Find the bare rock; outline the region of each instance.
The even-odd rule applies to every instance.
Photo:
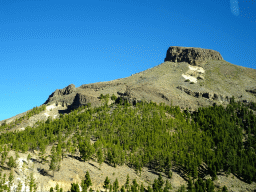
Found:
[[[255,97],[256,95],[256,88],[251,88],[253,89],[247,89],[246,92],[252,93]]]
[[[186,62],[194,66],[202,66],[209,60],[223,60],[223,59],[220,53],[216,51],[210,49],[206,49],[189,47],[185,47],[171,46],[167,51],[165,61],[180,62]]]
[[[85,105],[89,103],[91,103],[93,106],[96,102],[98,105],[98,101],[99,102],[97,98],[90,96],[80,93],[77,93],[72,104],[73,107],[75,108],[80,106]]]
[[[55,95],[61,96],[70,94],[76,90],[74,89],[76,89],[74,84],[72,84],[68,85],[68,86],[64,88],[59,90],[58,88],[53,94],[53,96],[57,96]]]

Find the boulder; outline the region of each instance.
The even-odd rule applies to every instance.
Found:
[[[223,59],[220,53],[216,51],[209,49],[197,48],[189,47],[185,47],[171,46],[167,51],[166,57],[164,61],[179,62],[186,62],[194,66],[198,66],[202,67],[207,62],[205,61],[214,60],[223,60]]]

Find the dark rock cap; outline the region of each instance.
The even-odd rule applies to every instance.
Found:
[[[182,62],[187,62],[192,65],[197,66],[202,66],[207,62],[205,61],[214,60],[223,60],[223,59],[220,53],[216,51],[209,49],[198,48],[190,47],[184,47],[172,46],[168,48],[165,60],[163,61]]]

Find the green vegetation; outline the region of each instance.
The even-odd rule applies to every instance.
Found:
[[[44,155],[45,146],[56,144],[52,149],[51,161],[49,162],[51,171],[58,171],[60,163],[68,152],[73,156],[78,149],[82,160],[86,161],[90,159],[100,163],[104,162],[114,167],[118,165],[126,164],[140,174],[143,167],[147,167],[161,175],[172,178],[172,169],[180,169],[183,177],[193,183],[190,187],[201,192],[200,186],[206,186],[208,192],[212,190],[209,181],[201,181],[202,176],[210,174],[213,181],[219,172],[224,171],[228,174],[232,173],[244,181],[250,183],[256,180],[256,157],[255,153],[256,145],[256,118],[250,108],[255,110],[256,104],[252,103],[248,107],[240,102],[236,103],[233,97],[226,108],[216,105],[212,107],[200,108],[192,114],[186,111],[182,112],[178,106],[168,106],[162,103],[158,105],[153,102],[148,103],[142,102],[133,107],[128,103],[119,98],[116,101],[116,107],[110,115],[110,110],[114,105],[106,105],[96,108],[90,108],[90,105],[81,107],[66,115],[60,115],[59,119],[53,120],[49,118],[46,122],[39,122],[37,127],[28,127],[23,131],[13,133],[9,132],[0,135],[0,149],[2,166],[13,167],[11,158],[5,166],[6,157],[10,148],[16,151],[24,152],[38,150]],[[121,189],[117,182],[112,185],[106,177],[103,187],[115,191]],[[130,186],[128,177],[124,189],[130,188],[133,192],[140,188],[134,180]],[[154,192],[158,188],[165,189],[164,182],[160,178],[151,187]],[[84,182],[84,190],[89,188],[90,183]],[[92,138],[97,141],[93,144],[89,142]],[[173,116],[175,118],[167,118],[166,114]],[[66,139],[74,133],[73,137]],[[110,96],[102,96],[103,99]],[[73,190],[77,190],[74,184]]]
[[[29,120],[30,117],[34,115],[39,114],[40,112],[45,110],[46,109],[46,105],[43,105],[39,107],[35,106],[37,107],[35,107],[30,111],[26,113],[27,114],[23,116],[8,124],[7,124],[5,120],[0,127],[0,130],[7,129],[7,130],[12,128],[23,121],[24,120]]]
[[[186,79],[185,82],[190,82],[190,80],[188,79]]]

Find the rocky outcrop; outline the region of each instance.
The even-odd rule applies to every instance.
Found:
[[[46,102],[43,104],[46,104],[52,102],[56,102],[56,105],[59,105],[58,102],[62,102],[61,103],[62,106],[66,106],[72,104],[73,102],[76,91],[75,85],[73,84],[72,84],[62,89],[58,89],[51,94],[48,98]]]
[[[189,95],[197,98],[203,98],[213,100],[217,100],[223,102],[229,102],[229,98],[230,99],[228,96],[224,96],[220,94],[216,93],[204,92],[195,92],[181,86],[178,86],[177,89],[181,89],[179,90],[183,91]]]
[[[72,104],[73,107],[76,108],[80,106],[85,105],[88,103],[94,104],[92,103],[98,102],[98,99],[94,97],[86,95],[81,93],[77,93]]]
[[[247,89],[246,92],[252,93],[255,97],[256,95],[256,88],[251,88],[253,89]]]
[[[167,51],[165,61],[180,62],[186,62],[194,66],[202,66],[209,60],[223,60],[223,59],[220,53],[216,51],[210,49],[206,49],[189,47],[185,47],[171,46]]]
[[[89,84],[81,85],[80,88],[83,89],[91,89],[95,91],[98,91],[109,88],[110,87],[122,85],[124,84],[122,83],[117,82],[115,83],[100,82],[98,83]]]
[[[68,86],[64,88],[59,90],[58,88],[53,94],[53,96],[60,96],[67,95],[73,93],[76,89],[74,84],[72,84],[68,85]]]

